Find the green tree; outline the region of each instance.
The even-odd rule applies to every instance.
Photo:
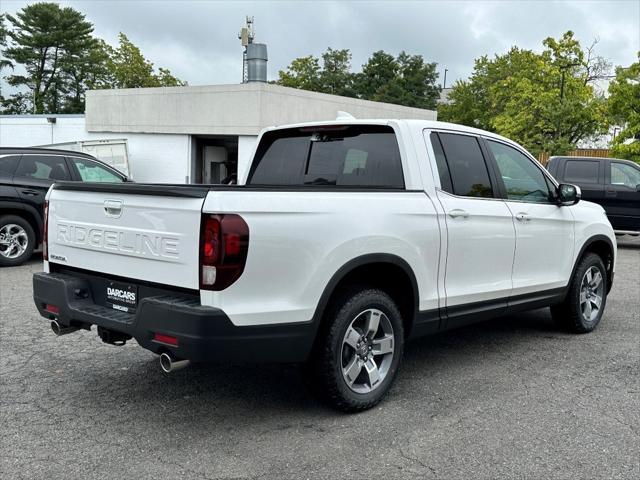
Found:
[[[85,91],[93,89],[112,88],[115,82],[113,75],[108,66],[113,49],[102,39],[95,39],[85,49],[75,54],[65,57],[61,65],[61,76],[64,80],[64,89],[65,97],[57,109],[58,113],[82,113],[85,109]]]
[[[607,61],[593,55],[593,45],[585,52],[570,30],[559,39],[548,38],[543,41],[544,52],[538,53],[513,47],[505,54],[495,56],[492,60],[485,55],[476,60],[473,75],[467,80],[456,82],[449,96],[450,104],[442,104],[439,109],[440,119],[493,131],[518,141],[535,154],[543,152],[561,154],[575,147],[578,142],[601,131],[605,124],[605,99],[594,90],[593,82],[607,71]]]
[[[60,98],[64,92],[64,82],[60,77],[62,66],[68,58],[88,48],[94,40],[91,34],[93,30],[92,24],[86,20],[83,14],[69,7],[62,8],[56,3],[35,3],[25,7],[14,16],[7,14],[7,18],[11,23],[13,28],[8,33],[14,44],[4,52],[7,59],[23,66],[27,75],[12,75],[7,78],[8,83],[15,87],[27,87],[31,93],[32,109],[34,113],[47,113],[56,111]]]
[[[612,153],[615,157],[628,159],[640,163],[640,52],[638,52],[638,61],[626,68],[620,67],[616,68],[616,77],[609,85],[608,113],[611,124],[624,126],[622,130],[613,141]]]
[[[329,48],[322,56],[322,68],[318,57],[310,56],[294,59],[285,71],[280,71],[276,83],[285,86],[338,95],[392,103],[422,108],[435,108],[440,90],[435,83],[437,78],[436,63],[426,63],[422,56],[401,52],[397,58],[381,50],[374,52],[358,73],[351,72],[351,52],[347,49],[336,50]]]
[[[329,47],[326,52],[322,54],[323,66],[320,76],[320,80],[322,91],[326,93],[343,96],[352,97],[356,96],[353,86],[354,82],[354,75],[351,71],[351,52],[347,49],[343,49],[335,50]]]
[[[161,67],[160,66],[156,75],[158,86],[163,87],[183,86],[187,85],[187,82],[181,80],[171,74],[170,70]]]
[[[319,59],[310,55],[308,56],[294,59],[285,71],[279,71],[279,78],[276,83],[283,86],[314,91],[321,91],[320,76],[321,68],[319,64]]]
[[[7,46],[8,35],[8,31],[5,25],[5,14],[0,14],[0,71],[5,68],[9,68],[13,69],[13,63],[9,60],[5,58],[5,50]]]
[[[435,84],[438,76],[435,63],[426,63],[421,55],[410,55],[402,51],[398,56],[396,62],[397,66],[396,75],[378,89],[371,99],[377,101],[385,102],[426,109],[434,109],[440,94],[440,88]]]
[[[13,69],[13,63],[9,60],[4,57],[4,51],[7,46],[8,32],[5,25],[5,15],[0,13],[0,74],[2,70],[8,68]],[[6,101],[3,95],[2,89],[0,83],[0,106],[4,107]]]
[[[358,96],[364,99],[374,100],[376,96],[381,95],[382,90],[397,78],[400,66],[394,56],[380,50],[373,53],[367,61],[362,67],[362,71],[356,75],[355,83],[355,87],[358,93]]]
[[[335,50],[329,47],[326,52],[322,54],[322,68],[318,58],[311,55],[294,59],[285,71],[279,71],[279,78],[275,83],[284,86],[301,89],[352,97],[356,95],[354,89],[354,75],[350,70],[351,54],[348,49]]]
[[[145,87],[178,86],[187,84],[173,76],[168,69],[160,68],[158,74],[154,73],[153,63],[146,59],[138,47],[130,41],[122,31],[119,35],[119,46],[112,50],[108,64],[111,73],[114,79],[113,88],[136,88]]]

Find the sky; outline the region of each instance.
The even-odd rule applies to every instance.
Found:
[[[440,75],[447,69],[447,85],[471,75],[475,58],[485,54],[492,55],[506,52],[512,45],[540,51],[543,39],[549,36],[558,37],[570,28],[585,47],[598,38],[597,53],[609,59],[613,64],[626,66],[636,60],[636,52],[640,50],[640,0],[592,0],[570,1],[539,0],[467,1],[322,1],[292,1],[132,0],[59,1],[80,11],[96,26],[94,34],[115,45],[119,31],[125,33],[157,67],[169,68],[173,74],[192,85],[240,83],[242,48],[237,36],[246,15],[253,15],[255,22],[256,42],[268,44],[268,78],[273,79],[295,58],[312,54],[319,57],[328,47],[351,49],[353,70],[358,72],[372,52],[381,49],[393,54],[403,51],[421,55],[428,61],[437,62]],[[0,0],[0,11],[13,13],[33,1]]]

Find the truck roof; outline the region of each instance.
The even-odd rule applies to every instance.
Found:
[[[507,138],[491,132],[463,125],[452,123],[432,120],[410,119],[354,119],[342,118],[334,120],[308,122],[268,127],[264,129],[262,133],[267,131],[291,128],[301,128],[317,126],[344,125],[404,125],[412,129],[435,129],[448,130],[494,138],[503,142],[517,145],[515,142]]]

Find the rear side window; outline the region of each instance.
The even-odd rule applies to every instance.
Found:
[[[441,189],[450,193],[453,193],[453,189],[451,176],[444,152],[439,139],[438,134],[434,132],[430,136],[440,179]]]
[[[43,180],[55,181],[60,180],[69,180],[70,176],[66,164],[64,157],[60,156],[44,155],[23,155],[15,175],[17,176],[33,178]]]
[[[371,187],[404,188],[404,184],[400,153],[395,134],[390,126],[362,126],[358,125],[315,128],[305,128],[278,130],[266,133],[260,142],[247,184],[254,185],[327,185],[357,187]]]
[[[8,156],[0,157],[0,173],[13,174],[18,164],[21,155],[10,155]]]
[[[580,183],[599,183],[599,161],[581,160],[567,160],[565,165],[563,181],[571,183],[571,182]]]
[[[432,139],[437,164],[441,181],[442,189],[459,196],[490,198],[494,196],[486,163],[477,138],[472,136],[446,133],[438,133],[435,138],[439,138],[443,157],[438,160],[438,150],[440,146]],[[450,175],[451,187],[447,183],[445,168],[445,160]],[[445,178],[443,183],[443,174]]]

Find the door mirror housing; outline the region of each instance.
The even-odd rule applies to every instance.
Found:
[[[581,198],[581,190],[579,186],[571,184],[560,184],[557,189],[557,201],[560,206],[569,206],[577,204]]]

